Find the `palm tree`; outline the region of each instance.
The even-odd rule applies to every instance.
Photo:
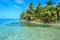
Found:
[[[39,2],[35,11],[35,13],[39,13],[37,14],[41,13],[42,9],[41,4]]]
[[[54,7],[53,4],[55,4],[51,1],[53,0],[48,0],[46,8],[46,12],[45,15],[47,13],[49,17],[50,18],[48,18],[50,22],[51,20],[54,21],[54,15],[55,17],[54,13],[55,15],[54,11]]]
[[[31,2],[28,7],[28,10],[26,11],[29,16],[28,15],[28,20],[32,20],[33,19],[34,9],[33,4]]]
[[[60,11],[60,1],[57,6],[57,11]]]
[[[34,15],[35,20],[36,19],[40,19],[41,17],[42,8],[40,4],[39,2],[35,10]]]
[[[47,5],[52,5],[56,3],[52,2],[52,0],[48,0]]]
[[[26,12],[24,10],[21,15],[21,19],[27,19],[27,15],[28,16]]]
[[[30,3],[28,8],[28,12],[29,14],[33,14],[34,10],[33,4],[31,3]]]
[[[34,9],[33,8],[33,4],[31,2],[30,4],[27,11],[23,12],[22,11],[21,18],[28,20],[28,21],[32,19],[31,18],[33,15]]]
[[[57,12],[57,19],[59,22],[60,16],[60,2],[59,2],[56,8]]]

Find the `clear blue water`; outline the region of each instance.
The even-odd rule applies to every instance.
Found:
[[[21,23],[11,24],[9,23],[17,20],[19,19],[0,19],[0,40],[60,40],[60,25],[57,24],[57,25],[50,24],[52,25],[44,24],[35,24],[25,23]]]

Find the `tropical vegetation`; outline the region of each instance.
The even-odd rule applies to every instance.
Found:
[[[53,22],[60,21],[60,3],[59,1],[58,5],[53,5],[55,4],[52,0],[48,0],[48,1],[45,6],[41,6],[41,3],[38,3],[36,8],[35,9],[32,3],[30,3],[27,10],[22,12],[22,14],[20,16],[21,19],[26,20],[29,22],[31,21],[35,21],[47,23]]]

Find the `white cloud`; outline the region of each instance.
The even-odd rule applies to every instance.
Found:
[[[17,9],[22,9],[20,7],[15,4],[12,6]]]
[[[15,2],[19,4],[23,2],[22,0],[15,0]]]
[[[6,3],[10,6],[17,8],[17,9],[21,9],[23,7],[18,6],[18,4],[23,6],[26,7],[26,2],[25,4],[24,0],[2,0],[2,2]],[[0,6],[1,8],[1,4]]]
[[[16,0],[14,1],[18,4],[21,4],[25,6],[26,6],[26,3],[22,0]]]

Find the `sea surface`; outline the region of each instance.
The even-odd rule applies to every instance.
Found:
[[[12,23],[10,22],[14,22],[20,19],[0,19],[0,40],[60,40],[60,24],[38,24],[24,23]]]

